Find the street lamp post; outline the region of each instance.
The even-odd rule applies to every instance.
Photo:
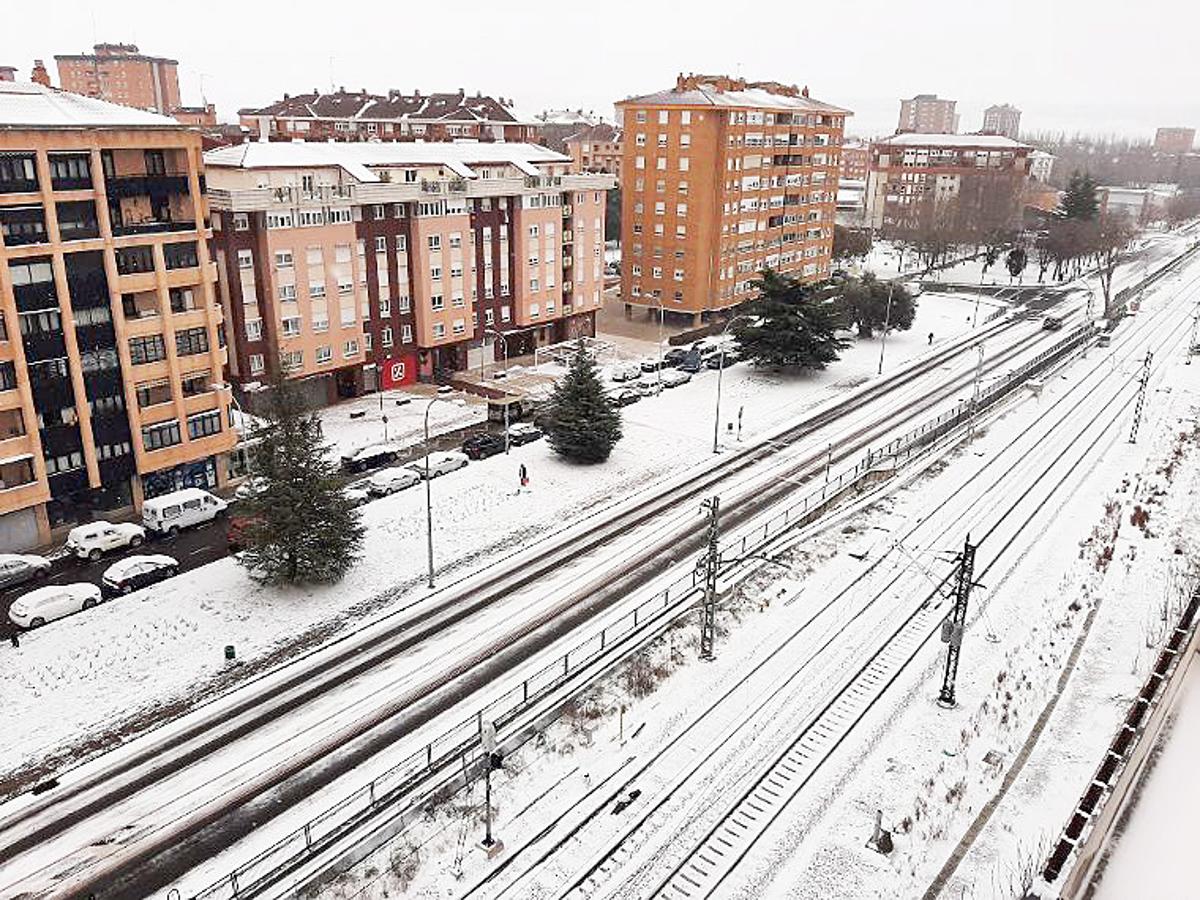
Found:
[[[657,377],[658,393],[662,393],[662,379],[663,357],[662,342],[663,344],[663,323],[665,312],[662,299],[661,297],[654,297],[658,307],[658,358]]]
[[[440,396],[433,396],[427,405],[424,415],[424,476],[426,491],[427,521],[428,580],[428,586],[431,590],[435,587],[434,574],[434,556],[432,522],[432,499],[431,492],[429,430],[429,414],[432,407],[438,401],[446,402]]]
[[[713,450],[714,454],[719,453],[720,415],[721,398],[726,338],[731,325],[739,319],[748,319],[753,317],[745,314],[741,314],[729,319],[721,333],[721,343],[719,351],[720,356],[719,360],[716,395]]]
[[[507,375],[507,340],[506,336],[492,328],[486,328],[482,334],[485,338],[489,333],[495,336],[500,342],[502,349],[502,354],[503,370]],[[504,417],[505,453],[508,454],[509,450],[509,405],[506,398],[504,405]],[[483,378],[482,351],[481,352],[481,386]],[[505,393],[507,399],[507,391]]]
[[[887,334],[890,324],[890,314],[892,303],[895,281],[894,279],[889,282],[889,290],[887,303],[885,313],[885,320],[881,337],[881,349],[877,375],[882,373]]]

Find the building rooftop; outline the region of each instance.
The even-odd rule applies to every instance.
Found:
[[[621,130],[608,123],[599,123],[581,129],[565,138],[564,142],[619,142],[622,138]]]
[[[238,110],[240,115],[319,119],[408,120],[424,122],[480,122],[522,124],[515,113],[510,102],[477,93],[473,97],[463,92],[403,95],[400,91],[389,91],[387,95],[378,95],[365,92],[347,92],[343,89],[326,95],[316,91],[295,96],[285,95],[283,99],[263,107]]]
[[[57,55],[53,58],[57,61],[78,61],[123,60],[153,61],[173,65],[178,65],[178,60],[142,54],[137,45],[128,44],[101,43],[94,45],[93,53]]]
[[[183,128],[179,122],[170,117],[75,94],[34,83],[0,81],[0,128]]]
[[[926,133],[903,133],[880,139],[877,143],[894,146],[929,147],[974,147],[994,149],[1029,149],[1029,145],[1021,143],[1005,136],[986,134],[948,134]]]
[[[701,76],[681,76],[674,88],[617,101],[617,105],[690,106],[805,111],[852,115],[851,111],[808,97],[807,88],[800,90],[770,82],[747,82],[743,79],[731,79],[726,76]]]
[[[536,164],[570,163],[570,158],[540,145],[503,142],[298,142],[251,142],[215,149],[205,154],[205,166],[211,168],[230,167],[243,169],[340,167],[361,183],[374,183],[384,180],[369,167],[444,165],[465,179],[478,177],[471,165],[512,164],[529,176],[541,174]]]

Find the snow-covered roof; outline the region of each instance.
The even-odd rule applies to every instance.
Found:
[[[0,81],[0,128],[183,128],[178,121],[170,117],[46,87],[37,83]]]
[[[510,102],[477,93],[472,97],[464,92],[423,94],[416,92],[408,96],[394,90],[382,95],[359,92],[348,92],[343,89],[326,95],[316,91],[307,94],[285,95],[283,99],[263,107],[241,109],[239,114],[249,116],[274,116],[293,119],[407,120],[417,122],[465,122],[516,123],[528,121],[518,117]]]
[[[570,162],[570,158],[540,145],[504,142],[298,142],[251,142],[215,149],[205,154],[205,165],[209,168],[227,167],[244,169],[341,167],[360,182],[370,183],[382,180],[370,167],[442,165],[467,178],[476,176],[470,166],[492,164],[511,164],[530,176],[538,174],[537,164]]]
[[[699,81],[694,88],[673,88],[645,95],[625,99],[617,102],[617,106],[629,104],[657,106],[661,105],[702,106],[834,113],[849,115],[851,111],[798,94],[785,94],[748,84],[742,89],[728,90],[722,89],[715,83]]]
[[[1005,136],[988,134],[948,134],[926,133],[903,133],[879,140],[878,144],[907,147],[950,147],[1004,149],[1029,149],[1029,145],[1021,143]]]

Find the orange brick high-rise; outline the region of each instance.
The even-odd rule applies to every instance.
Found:
[[[735,306],[754,295],[750,283],[766,267],[812,282],[830,274],[834,218],[844,124],[848,111],[810,98],[806,88],[720,76],[681,75],[672,89],[618,102],[624,120],[624,152],[621,170],[622,202],[622,295],[627,311],[636,306],[685,314],[698,323],[717,311]]]

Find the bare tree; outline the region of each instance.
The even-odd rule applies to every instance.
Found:
[[[1113,305],[1112,282],[1116,267],[1130,243],[1136,232],[1126,216],[1110,213],[1091,225],[1085,236],[1087,252],[1096,267],[1101,284],[1104,301],[1104,314],[1107,319],[1114,313]]]

